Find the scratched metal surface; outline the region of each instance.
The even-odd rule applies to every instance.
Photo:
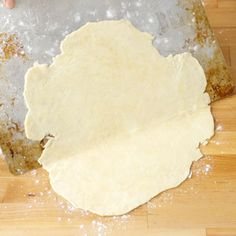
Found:
[[[37,142],[31,142],[25,138],[23,125],[26,109],[23,98],[24,76],[27,70],[36,60],[40,63],[50,63],[53,56],[59,53],[60,41],[68,34],[90,21],[108,20],[125,18],[129,20],[138,28],[155,36],[153,43],[156,48],[164,55],[174,54],[189,51],[197,58],[205,70],[208,80],[208,90],[213,100],[223,97],[231,92],[233,86],[227,72],[224,59],[210,28],[200,1],[196,0],[153,0],[149,1],[141,0],[130,0],[126,1],[110,0],[103,1],[97,0],[60,0],[39,0],[33,1],[29,0],[19,1],[16,9],[8,10],[0,6],[0,128],[0,145],[5,156],[11,171],[17,175],[30,169],[38,167],[37,160],[42,150],[42,145]]]

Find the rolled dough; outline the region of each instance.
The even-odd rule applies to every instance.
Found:
[[[152,45],[153,37],[136,29],[131,23],[125,20],[89,23],[67,36],[61,44],[62,53],[54,58],[51,66],[35,64],[26,74],[24,95],[28,110],[25,122],[25,128],[27,137],[34,140],[40,140],[46,135],[50,134],[55,136],[48,141],[40,159],[40,164],[49,172],[50,180],[53,189],[77,207],[102,215],[118,215],[126,213],[151,199],[160,192],[177,186],[188,176],[191,163],[202,156],[198,148],[199,144],[213,136],[214,125],[209,105],[209,95],[205,93],[206,81],[203,70],[196,59],[187,53],[174,56],[162,57]]]

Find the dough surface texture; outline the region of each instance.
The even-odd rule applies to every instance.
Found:
[[[26,74],[24,94],[28,111],[25,121],[25,127],[27,138],[34,140],[40,140],[49,134],[54,135],[47,143],[39,161],[49,173],[51,185],[55,191],[69,201],[76,207],[102,215],[121,215],[143,204],[164,190],[178,186],[189,174],[191,164],[202,156],[198,146],[213,135],[214,129],[214,124],[209,105],[209,95],[205,93],[206,79],[202,68],[196,59],[188,53],[165,57],[161,56],[152,44],[153,37],[136,29],[128,20],[89,23],[67,36],[61,44],[62,53],[54,58],[51,66],[35,64]]]

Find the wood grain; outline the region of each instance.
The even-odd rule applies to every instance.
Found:
[[[230,8],[235,10],[236,8],[236,1],[234,0],[218,0],[218,7],[221,8],[228,8],[229,9]]]
[[[208,145],[200,147],[206,156],[192,166],[192,176],[177,188],[164,192],[149,202],[125,216],[117,217],[101,217],[78,210],[74,210],[67,202],[53,192],[50,186],[47,173],[41,169],[17,177],[10,174],[4,161],[0,159],[0,236],[25,235],[124,235],[189,236],[231,236],[236,235],[236,95],[213,104],[212,108],[216,123],[216,133]],[[205,7],[211,23],[222,48],[233,77],[236,78],[236,0],[205,0]]]
[[[225,57],[231,72],[232,76],[236,82],[236,26],[235,28],[236,20],[236,0],[217,0],[217,3],[213,4],[205,4],[207,14],[216,36],[220,44]],[[234,160],[226,165],[225,161],[220,167],[222,171],[225,170],[225,175],[222,175],[222,180],[220,181],[225,181],[229,176],[236,163],[234,163],[236,143],[235,141],[236,127],[236,119],[235,121],[236,113],[236,98],[234,102],[230,106],[231,108],[226,112],[226,107],[225,102],[227,103],[228,100],[222,101],[216,104],[215,111],[215,116],[218,127],[222,127],[222,123],[223,125],[224,131],[219,131],[216,135],[211,141],[208,147],[204,151],[211,155],[216,155],[220,152],[223,157],[228,156],[226,157]],[[231,236],[236,235],[236,223],[234,223],[229,227],[227,228],[223,226],[212,227],[207,228],[206,233],[209,236]],[[226,194],[225,202],[229,199],[230,194]],[[232,203],[232,211],[236,211],[234,207],[235,203]],[[211,0],[207,0],[204,2],[211,2]],[[232,180],[236,177],[231,176]],[[231,186],[231,187],[233,191],[234,186]],[[224,214],[222,211],[222,217]],[[233,192],[229,190],[231,193]]]

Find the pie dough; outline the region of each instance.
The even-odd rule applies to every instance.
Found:
[[[26,74],[24,95],[28,110],[25,122],[25,128],[27,137],[33,140],[40,140],[49,134],[55,136],[48,141],[39,161],[48,172],[53,189],[77,207],[102,215],[118,215],[126,213],[151,199],[159,193],[167,189],[175,187],[188,177],[191,164],[202,156],[198,146],[213,135],[214,125],[209,105],[209,95],[205,93],[206,79],[202,68],[196,59],[188,53],[165,57],[161,56],[152,44],[153,37],[135,28],[128,20],[89,23],[66,37],[61,44],[62,53],[54,58],[51,66],[35,64]]]

